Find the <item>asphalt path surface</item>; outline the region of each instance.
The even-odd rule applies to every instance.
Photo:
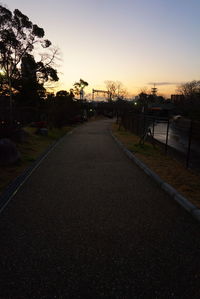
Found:
[[[155,182],[133,163],[125,155],[109,134],[110,120],[101,120],[88,123],[76,128],[73,134],[64,138],[34,172],[17,193],[0,215],[0,298],[70,298],[117,298],[121,299],[134,298],[200,298],[200,224],[158,187]]]

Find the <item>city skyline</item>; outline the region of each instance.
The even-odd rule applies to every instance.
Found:
[[[60,80],[58,88],[68,90],[81,78],[90,83],[85,93],[91,93],[93,88],[104,89],[106,80],[121,81],[131,95],[136,95],[145,87],[150,90],[154,83],[158,89],[158,93],[167,96],[175,92],[178,84],[193,80],[198,80],[200,76],[200,41],[198,29],[200,24],[199,15],[200,4],[197,0],[187,1],[171,1],[157,0],[147,1],[115,0],[105,1],[79,0],[75,2],[67,1],[45,1],[41,2],[37,0],[29,2],[25,1],[9,0],[1,3],[13,11],[16,7],[29,17],[31,21],[44,28],[46,35],[60,50],[62,59],[58,68]]]

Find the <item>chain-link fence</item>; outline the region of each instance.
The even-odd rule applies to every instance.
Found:
[[[182,118],[183,117],[176,117],[169,119],[170,118],[148,115],[131,113],[127,113],[121,117],[120,127],[122,125],[124,128],[139,136],[141,142],[145,142],[146,139],[151,140],[153,144],[156,144],[160,146],[166,154],[171,154],[177,159],[184,163],[187,168],[191,168],[200,171],[200,122]]]

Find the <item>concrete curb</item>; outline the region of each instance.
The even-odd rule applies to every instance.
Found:
[[[9,203],[14,196],[18,191],[31,175],[40,165],[42,162],[49,154],[67,135],[71,135],[74,131],[76,129],[73,129],[65,134],[65,135],[58,140],[56,141],[47,148],[36,160],[31,166],[27,168],[24,172],[11,182],[3,193],[0,197],[0,214]]]
[[[142,162],[137,158],[122,144],[112,132],[110,129],[110,133],[114,140],[130,159],[135,163],[149,176],[167,193],[179,204],[186,210],[196,219],[200,222],[200,209],[198,208],[194,205],[186,198],[180,194],[177,190],[170,185],[164,181],[154,172],[149,168]]]

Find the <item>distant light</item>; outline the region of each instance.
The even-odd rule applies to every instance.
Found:
[[[134,105],[137,105],[137,102],[134,102]]]

